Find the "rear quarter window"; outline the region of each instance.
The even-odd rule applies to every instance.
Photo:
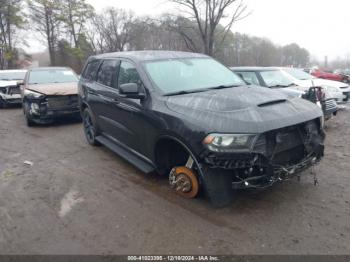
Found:
[[[100,64],[100,62],[98,59],[87,64],[85,69],[82,75],[83,78],[88,80],[90,81],[95,80],[96,75]]]

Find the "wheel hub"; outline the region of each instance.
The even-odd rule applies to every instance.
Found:
[[[172,189],[178,194],[185,198],[194,198],[197,196],[199,189],[199,185],[198,180],[196,176],[192,170],[186,167],[177,167],[172,169],[169,176],[169,182]]]

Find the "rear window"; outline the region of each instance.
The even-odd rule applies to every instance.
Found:
[[[100,62],[99,60],[95,60],[95,61],[88,63],[82,75],[83,78],[92,81],[90,80],[95,80],[96,75],[99,68]]]
[[[77,76],[76,75],[72,70],[66,69],[52,69],[48,70],[45,70],[31,71],[29,77],[29,84],[37,84],[56,83],[62,83],[77,82],[78,80]]]

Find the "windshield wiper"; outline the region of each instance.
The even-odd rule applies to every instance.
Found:
[[[220,86],[209,88],[200,89],[190,90],[185,90],[174,92],[168,93],[163,96],[169,96],[182,95],[194,93],[205,92],[212,90],[226,89],[229,88],[238,87],[238,85],[220,85]]]
[[[163,95],[166,96],[170,96],[183,95],[187,94],[196,93],[208,91],[207,89],[199,89],[195,90],[185,90],[173,92],[165,94]]]
[[[221,85],[219,86],[206,89],[209,90],[215,90],[226,89],[240,86],[238,85]]]

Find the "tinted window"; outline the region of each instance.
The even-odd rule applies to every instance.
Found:
[[[120,69],[118,79],[118,87],[123,84],[130,83],[135,83],[141,86],[142,82],[138,73],[134,65],[128,62],[122,61],[120,67]]]
[[[94,80],[100,63],[100,61],[94,61],[92,62],[91,62],[87,65],[85,71],[84,69],[83,78],[84,78],[88,80]]]
[[[247,83],[255,85],[260,85],[259,81],[255,72],[235,72],[244,79]]]
[[[97,80],[97,82],[102,84],[106,86],[113,87],[113,82],[118,71],[118,67],[119,63],[117,60],[107,60],[105,61],[104,61],[98,73]]]
[[[147,62],[145,66],[147,72],[157,87],[167,94],[175,92],[198,90],[203,90],[220,86],[226,86],[247,85],[241,80],[242,79],[226,67],[218,62],[210,58],[187,58],[185,59],[175,59],[171,60]]]
[[[36,84],[55,83],[62,83],[77,82],[78,80],[77,76],[76,75],[72,70],[66,69],[48,69],[50,70],[45,70],[31,71],[29,77],[29,84]]]

